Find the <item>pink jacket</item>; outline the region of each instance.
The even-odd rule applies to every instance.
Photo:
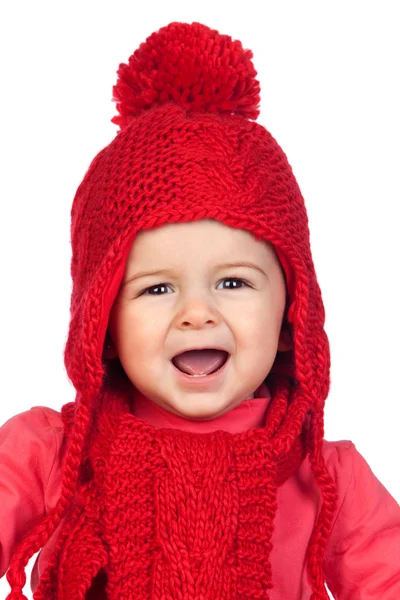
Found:
[[[339,496],[338,509],[327,549],[324,567],[327,585],[336,600],[400,600],[400,506],[375,476],[352,442],[344,440],[333,442],[323,440],[324,457],[330,473],[337,483]],[[44,406],[36,406],[9,419],[0,429],[0,578],[8,568],[14,547],[30,528],[55,505],[60,493],[61,466],[65,450],[65,441],[60,412]],[[279,489],[271,558],[273,589],[270,594],[271,600],[308,600],[312,594],[305,567],[305,552],[320,503],[319,491],[311,473],[309,461],[307,457],[297,473],[286,481]],[[134,414],[158,427],[177,427],[200,431],[219,429],[235,432],[263,425],[269,397],[265,386],[261,386],[262,397],[248,398],[239,406],[222,416],[209,422],[193,423],[172,415],[141,396],[137,397]],[[58,529],[36,558],[31,577],[31,587],[33,592],[46,566],[57,536]]]

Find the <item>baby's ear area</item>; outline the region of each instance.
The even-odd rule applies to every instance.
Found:
[[[117,351],[110,335],[108,331],[106,333],[103,349],[103,358],[106,359],[114,359],[118,357]]]

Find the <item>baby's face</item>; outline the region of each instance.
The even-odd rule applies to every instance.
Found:
[[[231,228],[215,220],[205,219],[200,221],[165,225],[161,228],[140,232],[134,242],[127,262],[123,283],[110,315],[109,332],[122,365],[128,377],[140,392],[165,409],[182,417],[195,420],[211,419],[232,409],[253,393],[269,373],[277,353],[286,298],[285,278],[272,246],[259,242],[247,231]],[[193,386],[185,382],[171,361],[172,357],[190,347],[221,347],[228,348],[231,355],[222,374],[209,383]],[[266,274],[248,266],[216,268],[218,265],[236,261],[247,261],[255,264]],[[162,269],[169,272],[133,278],[138,274]],[[224,280],[239,277],[244,283]]]

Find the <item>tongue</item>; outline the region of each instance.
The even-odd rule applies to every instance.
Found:
[[[206,349],[204,350],[194,350],[185,352],[178,355],[172,359],[173,364],[182,371],[191,375],[207,375],[216,370],[223,365],[228,355],[228,353],[224,351],[211,349]]]

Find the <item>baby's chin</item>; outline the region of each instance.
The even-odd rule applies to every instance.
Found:
[[[240,401],[232,401],[228,403],[224,402],[222,403],[215,400],[215,395],[211,394],[206,395],[202,394],[196,398],[191,395],[184,401],[172,403],[163,403],[163,408],[167,410],[178,417],[193,421],[208,421],[217,418],[230,411],[236,406],[240,404]]]

